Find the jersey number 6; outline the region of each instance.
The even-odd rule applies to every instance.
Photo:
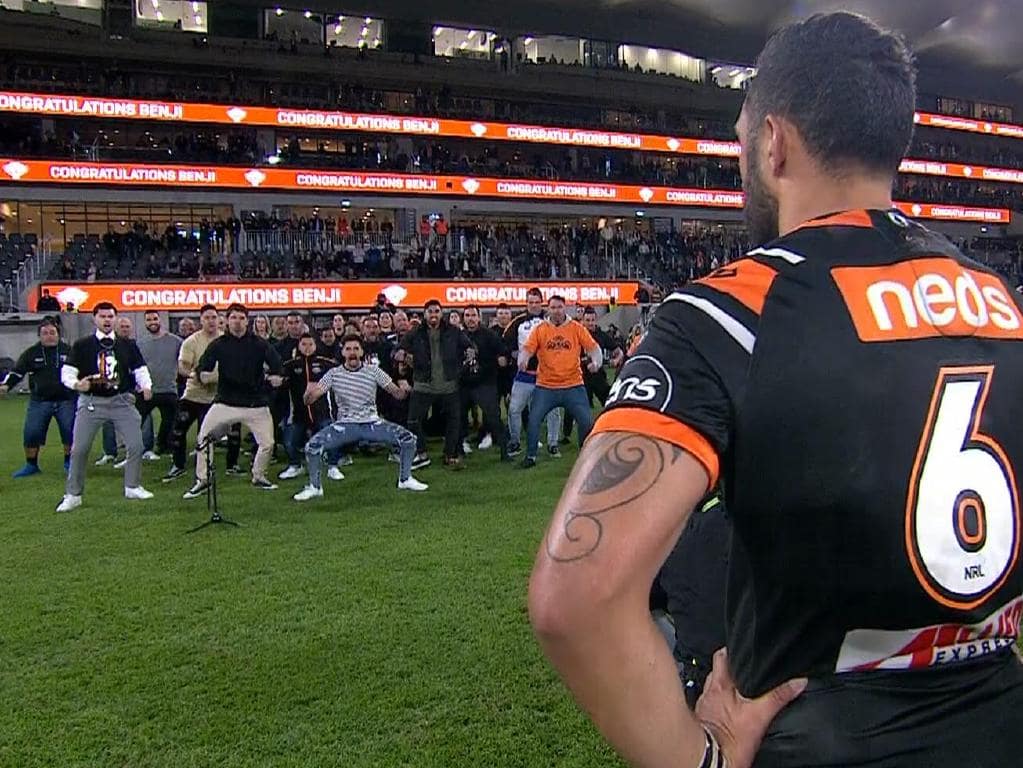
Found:
[[[1002,586],[1018,560],[1020,515],[1017,487],[1012,468],[1003,448],[992,438],[980,433],[980,421],[988,397],[994,366],[941,368],[933,394],[928,417],[917,452],[907,496],[905,526],[907,553],[919,583],[932,598],[945,607],[968,611],[980,605]]]

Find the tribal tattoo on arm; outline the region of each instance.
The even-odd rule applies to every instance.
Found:
[[[661,478],[684,454],[681,448],[641,434],[612,432],[595,435],[587,444],[583,455],[570,478],[554,521],[549,530],[545,545],[548,556],[556,562],[566,563],[581,560],[591,555],[600,547],[604,534],[603,516],[642,503],[651,493]]]

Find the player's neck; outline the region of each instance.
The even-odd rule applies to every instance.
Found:
[[[821,179],[815,183],[794,185],[788,194],[779,199],[779,233],[784,236],[809,220],[829,214],[853,210],[885,210],[892,207],[891,180],[871,177],[858,176],[839,179]]]

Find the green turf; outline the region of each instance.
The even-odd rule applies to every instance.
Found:
[[[0,590],[0,767],[40,766],[215,766],[219,768],[263,766],[614,766],[620,764],[574,705],[538,651],[526,620],[525,595],[533,554],[575,454],[574,448],[528,472],[497,463],[496,450],[473,455],[459,474],[435,466],[415,473],[432,487],[424,495],[395,491],[396,467],[380,458],[358,458],[342,483],[326,482],[324,498],[301,505],[290,500],[302,480],[285,481],[277,492],[256,492],[243,477],[220,481],[223,511],[245,527],[184,533],[206,517],[204,500],[181,501],[189,481],[158,482],[167,462],[146,465],[143,482],[157,497],[148,503],[123,500],[120,470],[90,466],[84,506],[67,516],[53,513],[64,486],[55,425],[41,463],[43,475],[17,481],[9,476],[21,463],[20,434],[26,398],[0,400]]]

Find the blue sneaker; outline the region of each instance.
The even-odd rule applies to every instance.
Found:
[[[15,478],[22,478],[31,476],[37,474],[41,471],[37,465],[27,463],[12,475]]]

